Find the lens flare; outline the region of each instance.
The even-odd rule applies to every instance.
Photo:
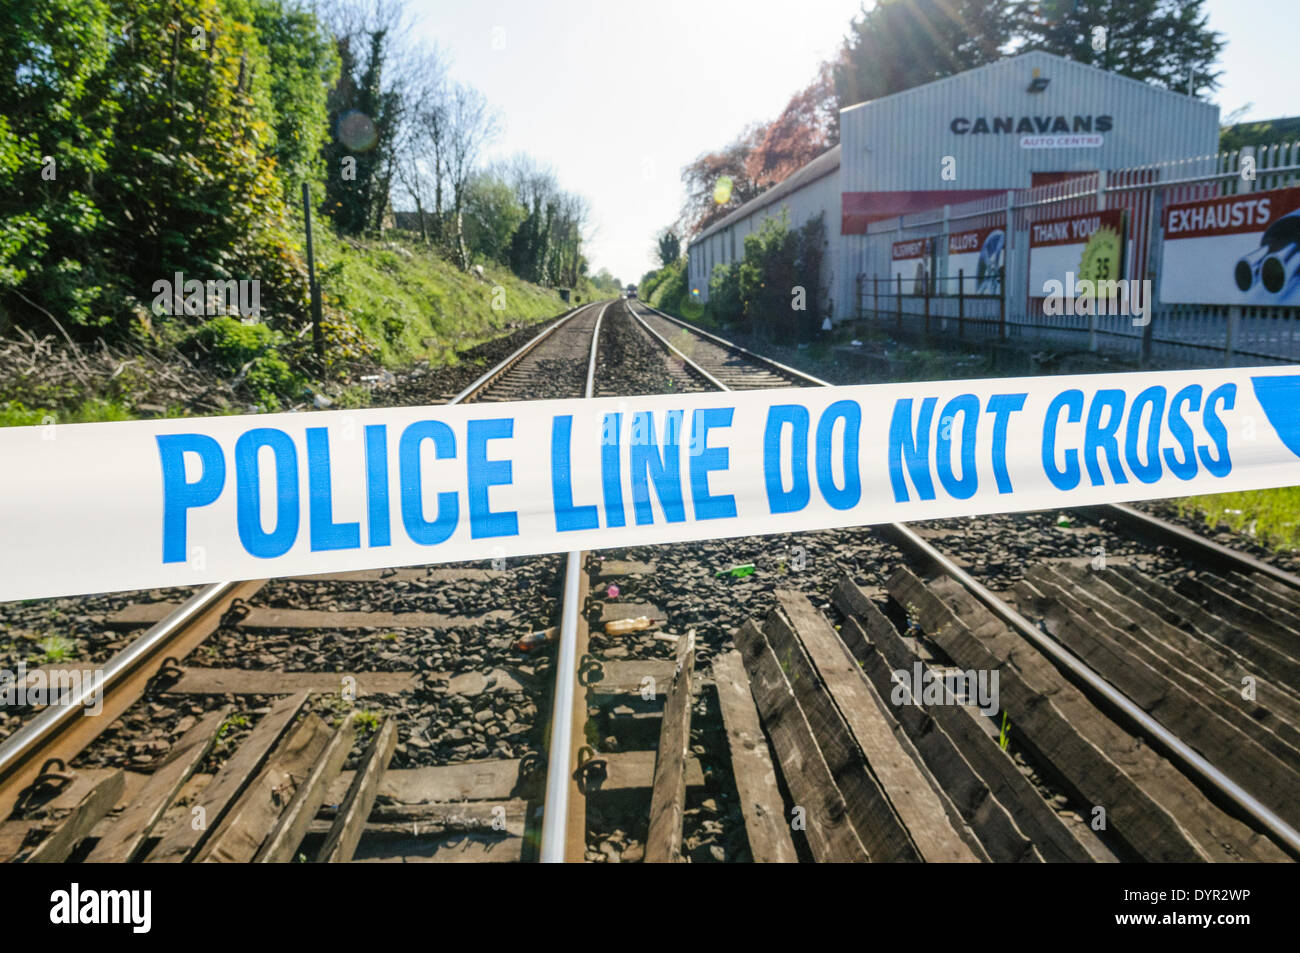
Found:
[[[349,149],[358,152],[368,151],[375,146],[378,136],[376,128],[371,118],[361,112],[353,110],[342,115],[338,121],[337,134],[339,141]]]

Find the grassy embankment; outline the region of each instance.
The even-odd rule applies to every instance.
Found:
[[[317,231],[318,272],[325,301],[350,316],[371,352],[369,360],[395,371],[423,359],[435,365],[456,364],[459,353],[510,331],[512,326],[542,321],[569,308],[556,291],[523,281],[499,265],[486,266],[484,278],[459,270],[409,236],[393,236],[381,241],[361,242],[340,238],[324,227]],[[263,325],[244,326],[230,317],[157,328],[161,340],[192,356],[198,344],[213,374],[233,378],[242,367],[248,401],[230,408],[242,411],[250,401],[268,410],[283,409],[301,398],[305,388],[332,393],[340,405],[359,405],[365,398],[361,388],[313,380],[310,373],[292,365],[285,337]],[[148,414],[139,408],[141,388],[133,388],[129,372],[99,389],[52,393],[35,385],[26,389],[11,380],[0,394],[0,426],[38,425],[52,417],[62,424],[125,420]],[[577,289],[576,296],[588,301],[594,288]],[[166,416],[183,416],[184,408],[169,406]]]

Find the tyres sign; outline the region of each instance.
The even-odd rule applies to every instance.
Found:
[[[1162,302],[1240,305],[1300,305],[1300,187],[1172,205],[1165,210],[1160,295]]]

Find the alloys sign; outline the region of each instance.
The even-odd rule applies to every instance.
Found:
[[[1242,305],[1270,305],[1293,306],[1300,304],[1300,188],[1289,188],[1169,206],[1165,211],[1160,291],[1161,302]]]
[[[948,239],[947,275],[951,280],[960,278],[961,292],[979,294],[998,294],[1000,290],[1000,275],[1005,262],[1005,230],[1000,226],[952,233]],[[945,289],[956,293],[958,281],[951,281]]]

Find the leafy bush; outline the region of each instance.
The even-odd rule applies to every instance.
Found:
[[[715,319],[722,322],[730,322],[743,316],[743,301],[740,290],[738,263],[715,265],[709,281],[709,298],[706,306],[708,314]]]
[[[823,216],[817,215],[795,231],[788,228],[788,215],[766,219],[759,230],[745,237],[744,258],[738,270],[739,292],[752,330],[761,336],[770,337],[793,331],[804,340],[810,338],[818,324],[820,301],[819,277],[824,239]],[[794,310],[797,288],[803,288],[803,310]]]
[[[649,301],[658,285],[665,275],[666,269],[661,268],[649,271],[643,276],[637,287],[638,295],[642,300]]]
[[[263,323],[245,324],[234,317],[218,317],[204,326],[191,337],[192,349],[203,352],[222,369],[232,374],[254,400],[269,410],[279,409],[281,398],[298,395],[306,384],[305,378],[293,371],[278,349],[283,343],[283,336]]]
[[[48,329],[51,316],[78,338],[133,334],[151,325],[137,325],[132,302],[144,298],[154,281],[180,271],[199,279],[258,278],[270,318],[286,327],[307,317],[306,290],[299,239],[290,235],[286,177],[305,177],[317,162],[327,82],[338,69],[331,42],[314,15],[280,0],[141,0],[130,5],[97,0],[31,0],[13,7],[0,48],[0,71],[12,80],[0,86],[0,257],[0,306],[12,321]]]
[[[687,278],[686,269],[687,263],[685,259],[679,259],[661,269],[659,278],[649,299],[650,306],[670,310],[678,310],[687,294]]]

